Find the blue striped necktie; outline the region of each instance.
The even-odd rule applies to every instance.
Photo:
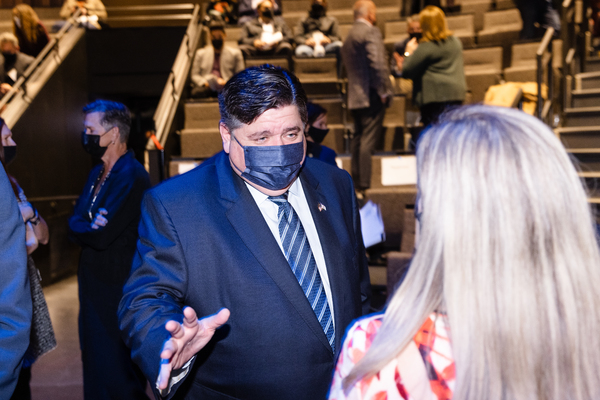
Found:
[[[304,292],[326,335],[333,352],[335,352],[333,320],[322,281],[306,234],[297,214],[287,200],[287,195],[269,196],[269,200],[275,203],[278,207],[279,232],[285,256],[292,270]]]

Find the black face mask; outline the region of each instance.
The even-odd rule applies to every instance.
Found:
[[[223,40],[221,39],[213,39],[211,42],[213,47],[218,50],[221,50],[223,46]]]
[[[4,146],[4,161],[5,165],[9,164],[13,161],[16,156],[16,151],[17,145],[12,145],[14,146]]]
[[[409,34],[409,38],[411,39],[416,38],[418,42],[422,37],[422,32],[413,32]]]
[[[307,134],[317,143],[322,143],[322,142],[329,131],[329,129],[320,129],[313,126],[310,126]]]
[[[262,16],[266,18],[271,19],[273,18],[273,11],[271,9],[267,9],[262,12]]]
[[[92,135],[86,134],[84,130],[81,135],[82,145],[84,150],[94,157],[101,158],[105,153],[108,147],[101,147],[99,143],[100,141],[101,135]]]
[[[3,56],[5,60],[5,64],[13,64],[16,60],[16,54],[10,53],[2,53]]]
[[[321,16],[325,14],[325,9],[323,5],[318,3],[316,3],[311,6],[311,14],[314,16]]]

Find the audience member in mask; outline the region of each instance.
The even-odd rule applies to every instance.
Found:
[[[209,26],[211,42],[212,46],[207,46],[196,51],[191,72],[191,95],[194,97],[214,97],[220,92],[227,81],[235,74],[244,69],[244,62],[242,52],[238,49],[225,45],[226,35],[223,24],[217,21],[212,21]]]
[[[342,43],[338,32],[339,26],[337,19],[334,17],[326,15],[327,8],[327,4],[326,0],[311,0],[311,6],[308,16],[304,19],[299,21],[295,31],[296,33],[295,39],[297,47],[295,51],[296,57],[321,57],[327,54],[334,54],[338,57]]]
[[[137,241],[142,195],[150,186],[149,176],[143,166],[135,159],[133,151],[127,149],[131,120],[129,110],[123,104],[99,99],[83,108],[85,116],[82,143],[85,150],[95,158],[100,158],[101,162],[93,168],[69,220],[69,230],[71,238],[82,247],[78,272],[80,309],[79,320],[79,335],[83,366],[83,379],[84,399],[146,399],[146,381],[131,360],[130,351],[120,337],[117,316],[117,310],[125,281],[129,275]]]
[[[245,57],[278,55],[279,56],[291,56],[293,52],[291,42],[293,38],[292,32],[282,17],[275,16],[273,3],[269,0],[264,0],[257,6],[258,17],[245,23],[242,29],[239,41],[239,48],[243,52]]]
[[[417,42],[421,39],[422,33],[419,19],[419,15],[413,15],[406,18],[407,26],[407,32],[409,36],[405,39],[394,44],[394,50],[392,54],[393,57],[390,60],[390,69],[393,76],[398,77],[402,77],[402,70],[406,49],[406,45],[414,38]]]
[[[134,359],[143,369],[150,382],[158,386],[154,396],[195,399],[325,399],[340,341],[346,325],[369,309],[370,287],[357,203],[350,176],[345,171],[305,156],[306,95],[298,79],[289,71],[269,65],[246,68],[228,81],[219,97],[221,118],[220,131],[224,150],[190,172],[171,179],[150,190],[144,197],[137,252],[119,311],[121,327]]]
[[[25,71],[34,60],[34,58],[26,54],[20,52],[20,49],[17,37],[11,33],[5,32],[0,35],[0,52],[2,53],[0,59],[0,77],[1,81],[0,86],[0,94],[4,95],[9,91],[17,80],[22,76]]]
[[[323,161],[329,164],[337,166],[336,159],[337,154],[334,150],[321,144],[329,131],[327,124],[327,110],[317,104],[308,102],[307,105],[307,122],[305,130],[305,134],[307,142],[307,156]]]
[[[19,4],[12,9],[13,25],[13,32],[18,39],[20,47],[20,51],[25,54],[36,57],[50,41],[47,31],[32,7],[26,4]]]
[[[7,173],[7,175],[17,200],[22,219],[26,227],[25,242],[27,253],[27,270],[29,277],[33,309],[33,316],[30,334],[30,344],[23,358],[23,362],[18,381],[13,394],[10,400],[31,400],[30,384],[32,364],[42,355],[56,347],[56,342],[47,305],[42,290],[38,271],[30,254],[41,244],[47,244],[49,239],[49,231],[46,222],[39,214],[37,210],[27,199],[22,189],[18,184],[15,178]],[[10,164],[16,156],[17,147],[11,131],[2,118],[0,118],[0,131],[1,135],[0,150],[0,161],[4,167]]]

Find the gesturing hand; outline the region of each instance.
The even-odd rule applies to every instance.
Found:
[[[165,327],[171,334],[171,338],[165,342],[160,356],[162,360],[159,373],[158,382],[158,388],[162,390],[168,387],[171,371],[179,369],[186,363],[208,343],[214,334],[216,329],[228,321],[231,312],[227,309],[221,309],[217,314],[198,320],[195,310],[190,307],[185,307],[183,311],[184,317],[183,325],[173,320],[167,322]]]

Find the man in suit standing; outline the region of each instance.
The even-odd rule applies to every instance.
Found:
[[[144,198],[138,250],[119,310],[122,332],[135,360],[164,396],[191,399],[322,399],[326,397],[336,358],[346,326],[353,320],[369,310],[370,285],[357,205],[350,176],[336,167],[305,157],[306,96],[297,78],[291,73],[278,67],[265,65],[246,69],[232,78],[219,96],[221,118],[220,129],[224,150],[192,171],[163,183],[148,192]]]
[[[0,162],[0,277],[0,341],[0,399],[9,399],[13,393],[18,380],[24,355],[29,345],[31,320],[32,316],[32,303],[27,270],[27,255],[25,243],[25,227],[18,207],[16,198],[3,167]]]
[[[342,57],[348,76],[348,103],[355,122],[355,130],[351,143],[351,151],[352,155],[351,166],[352,175],[359,197],[364,196],[364,191],[370,187],[371,175],[371,158],[378,140],[381,134],[385,110],[393,94],[385,54],[385,50],[380,30],[375,26],[376,20],[376,5],[370,0],[360,0],[355,3],[353,8],[355,21],[342,47]]]
[[[191,72],[192,89],[191,94],[195,97],[210,97],[215,96],[220,92],[227,81],[235,74],[244,69],[244,62],[241,50],[224,45],[226,37],[224,26],[221,22],[213,21],[209,26],[211,41],[212,46],[207,46],[196,51]]]

